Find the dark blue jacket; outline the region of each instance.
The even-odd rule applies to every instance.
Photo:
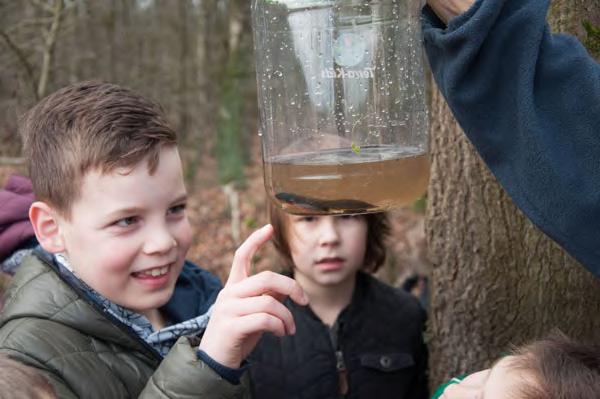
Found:
[[[600,67],[575,38],[567,35],[551,34],[545,20],[550,0],[478,0],[468,12],[451,20],[447,27],[427,6],[424,10],[424,37],[427,54],[437,83],[457,120],[486,163],[520,209],[543,231],[562,246],[596,276],[600,278]]]

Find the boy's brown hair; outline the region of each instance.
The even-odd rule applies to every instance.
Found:
[[[155,170],[162,145],[176,145],[177,137],[166,121],[160,106],[127,89],[112,84],[97,82],[82,82],[62,88],[42,100],[23,116],[19,129],[24,145],[24,151],[28,161],[29,173],[37,198],[50,204],[66,218],[70,216],[70,207],[80,194],[81,182],[87,172],[94,169],[106,173],[122,167],[132,167],[147,157],[150,174]]]
[[[0,354],[0,399],[51,399],[58,398],[50,382],[41,374],[36,369],[12,359],[5,355]]]
[[[385,242],[390,232],[389,222],[387,213],[382,212],[360,215],[356,215],[366,219],[368,228],[367,233],[367,239],[365,257],[363,264],[362,271],[369,273],[373,273],[377,271],[384,262],[386,257],[386,246]],[[270,222],[274,229],[274,233],[272,241],[276,249],[284,261],[284,265],[289,271],[293,271],[293,263],[287,236],[289,224],[288,223],[290,215],[279,208],[269,200],[268,203],[268,211]]]
[[[557,331],[542,339],[514,351],[515,359],[510,363],[517,371],[533,377],[535,384],[525,384],[515,396],[521,399],[562,399],[566,398],[589,399],[600,399],[600,345],[596,343],[592,344],[576,343],[563,334]]]

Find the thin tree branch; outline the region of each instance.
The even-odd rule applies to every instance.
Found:
[[[22,157],[12,157],[0,156],[0,165],[21,165],[25,164],[26,160],[26,158]]]
[[[31,0],[31,3],[36,6],[47,12],[52,14],[54,11],[54,7],[51,6],[39,0]]]
[[[15,44],[7,33],[0,28],[0,35],[4,40],[8,47],[13,51],[25,69],[27,75],[30,83],[33,95],[38,99],[36,87],[36,78],[34,72],[33,67],[26,57],[22,50]]]
[[[45,94],[50,73],[50,65],[55,46],[59,28],[60,28],[62,13],[64,6],[64,0],[55,0],[53,10],[53,19],[52,24],[47,34],[46,39],[43,56],[42,67],[40,73],[40,77],[37,89],[37,99],[42,98]]]

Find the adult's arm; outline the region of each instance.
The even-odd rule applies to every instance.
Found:
[[[477,0],[467,11],[449,20],[447,26],[428,5],[424,10],[424,37],[427,54],[437,83],[457,120],[486,163],[514,201],[533,222],[594,274],[600,278],[600,149],[600,66],[572,36],[551,34],[545,20],[550,0]],[[429,0],[432,6],[438,1]]]
[[[427,3],[435,13],[444,23],[448,23],[449,20],[455,17],[464,13],[474,4],[475,0],[428,0]]]

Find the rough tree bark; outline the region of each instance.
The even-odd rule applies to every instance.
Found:
[[[600,339],[600,280],[596,279],[530,223],[515,206],[483,163],[454,120],[440,93],[435,89],[432,98],[431,176],[426,228],[432,266],[429,324],[430,379],[433,386],[451,376],[486,367],[512,344],[517,345],[544,335],[555,327],[576,339]],[[581,22],[584,18],[598,26],[600,21],[600,0],[558,0],[553,3],[550,21],[554,29],[580,35],[584,33]]]

